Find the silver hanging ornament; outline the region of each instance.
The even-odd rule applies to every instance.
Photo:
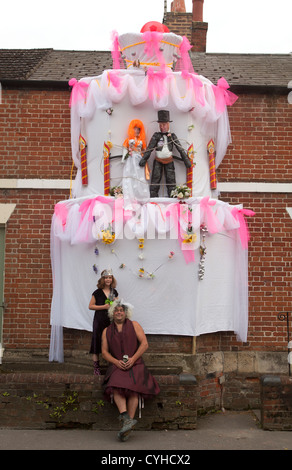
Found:
[[[208,232],[208,230],[205,224],[202,224],[200,227],[201,237],[200,252],[200,256],[199,269],[198,274],[199,280],[203,280],[205,272],[205,260],[207,249],[206,251],[205,239],[206,235]]]

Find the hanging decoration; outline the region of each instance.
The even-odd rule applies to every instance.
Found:
[[[210,186],[212,190],[215,190],[217,187],[216,169],[215,164],[215,145],[213,140],[212,139],[208,142],[207,146],[209,157],[209,164],[210,182]]]
[[[199,272],[198,271],[199,280],[203,280],[205,272],[205,264],[206,250],[205,239],[206,235],[208,232],[208,230],[205,224],[201,224],[200,228],[201,236],[200,253]]]
[[[88,183],[87,161],[87,145],[86,141],[82,135],[80,135],[79,140],[79,144],[81,160],[81,171],[82,181],[82,185],[87,185]]]
[[[119,265],[119,269],[123,269],[127,268],[133,275],[139,278],[144,279],[153,280],[155,277],[155,273],[175,256],[175,252],[174,251],[170,251],[166,260],[156,267],[152,272],[148,271],[142,266],[139,267],[138,270],[131,267],[122,262],[122,264],[120,258],[116,249],[111,249],[111,253],[114,254],[120,264]],[[144,247],[144,239],[139,239],[139,248],[141,251]],[[144,259],[144,257],[139,257],[140,260]]]
[[[102,242],[105,244],[112,244],[115,240],[115,232],[114,232],[111,224],[109,224],[107,229],[103,230],[102,231]]]

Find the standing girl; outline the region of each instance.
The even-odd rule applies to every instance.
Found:
[[[113,275],[112,270],[103,270],[97,285],[97,289],[93,292],[89,305],[89,309],[95,311],[93,323],[93,329],[90,353],[93,354],[94,375],[101,375],[99,359],[99,355],[101,352],[101,338],[103,330],[111,324],[108,315],[108,308],[110,307],[110,303],[118,297],[118,293],[116,290],[116,280]]]

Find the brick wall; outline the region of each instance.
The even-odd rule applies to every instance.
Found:
[[[28,89],[14,90],[8,90],[4,88],[2,92],[2,105],[0,105],[0,145],[3,150],[1,157],[3,161],[1,168],[1,178],[70,178],[72,160],[71,156],[70,127],[69,91],[51,90],[32,90]]]
[[[287,103],[287,95],[270,94],[242,94],[234,105],[228,108],[229,114],[232,142],[220,167],[218,173],[220,181],[238,181],[291,182],[292,166],[292,151],[291,147],[292,135],[292,106]]]
[[[292,430],[292,377],[283,376],[264,376],[261,381],[261,423],[264,430]]]
[[[103,377],[94,377],[93,375],[63,374],[53,373],[47,374],[41,373],[9,373],[0,375],[0,426],[47,429],[62,427],[79,427],[102,430],[120,430],[117,407],[105,401],[102,388]],[[136,428],[145,430],[156,429],[195,429],[197,422],[197,384],[184,375],[156,375],[160,388],[159,396],[146,401]]]
[[[17,203],[6,228],[5,297],[8,306],[4,316],[4,345],[6,349],[21,348],[48,348],[50,335],[49,317],[52,288],[49,245],[50,241],[50,227],[54,204],[69,197],[69,192],[64,190],[5,190],[0,190],[0,203]],[[281,322],[276,318],[278,313],[286,310],[291,304],[291,259],[290,244],[292,223],[285,207],[292,207],[291,195],[281,193],[223,193],[222,199],[233,204],[240,203],[256,212],[256,217],[249,220],[251,239],[249,254],[249,332],[247,344],[238,343],[233,333],[225,332],[203,335],[197,339],[197,351],[263,350],[278,351],[286,350],[286,337],[285,322]],[[3,89],[0,110],[2,174],[0,178],[70,178],[71,165],[69,100],[69,92],[64,90],[13,90]],[[292,109],[288,104],[286,95],[243,94],[229,112],[232,137],[233,141],[217,175],[220,181],[240,181],[287,182],[291,171]],[[153,336],[149,340],[152,351],[174,352],[180,350],[191,352],[192,338],[166,337],[161,340]],[[89,338],[88,333],[65,329],[65,347],[88,350]]]

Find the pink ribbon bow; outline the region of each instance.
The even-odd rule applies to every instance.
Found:
[[[163,33],[158,32],[154,31],[147,31],[143,33],[143,41],[145,41],[145,49],[144,49],[147,56],[155,55],[159,55],[160,50],[159,52],[160,42],[163,37]]]
[[[187,84],[188,88],[189,86],[189,82],[191,81],[193,88],[195,96],[196,101],[203,106],[205,106],[205,102],[203,88],[203,84],[200,80],[200,79],[196,77],[196,75],[183,70],[181,74],[184,79],[188,81]]]
[[[248,246],[248,242],[250,238],[248,227],[248,226],[245,220],[244,216],[254,216],[255,214],[256,213],[251,210],[245,209],[240,209],[234,208],[233,208],[231,212],[234,218],[238,221],[240,225],[239,229],[239,233],[242,246],[245,250]]]
[[[64,231],[66,223],[67,220],[68,210],[65,204],[59,203],[55,205],[54,210],[54,214],[61,220],[63,228]]]
[[[166,71],[164,70],[158,72],[154,72],[153,68],[150,67],[147,72],[148,82],[148,89],[149,97],[152,101],[153,99],[155,94],[159,97],[161,98],[165,93],[165,83],[164,81],[167,76]]]
[[[228,90],[229,86],[228,82],[226,81],[224,77],[221,77],[217,82],[217,86],[213,85],[212,86],[214,92],[216,103],[216,108],[219,113],[223,112],[226,106],[227,105],[231,106],[235,103],[238,98],[238,96]]]
[[[212,206],[216,205],[216,201],[214,200],[209,200],[209,197],[204,197],[200,202],[200,219],[201,223],[205,223],[210,233],[217,233],[220,229],[220,223],[217,218],[211,207]]]
[[[70,79],[69,84],[72,88],[69,105],[70,107],[80,100],[84,100],[85,102],[87,89],[89,85],[85,82],[81,81],[77,81],[75,78],[71,78],[73,79]]]
[[[92,221],[93,220],[93,216],[92,215],[95,204],[98,201],[102,203],[108,203],[108,199],[104,196],[98,196],[95,198],[86,200],[81,204],[79,208],[79,212],[81,212],[81,218],[80,225],[83,220],[88,210],[88,221]]]

